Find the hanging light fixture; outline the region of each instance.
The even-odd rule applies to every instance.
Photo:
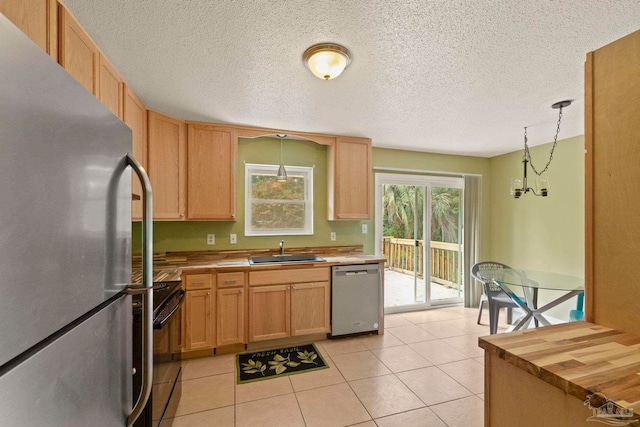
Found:
[[[305,64],[314,75],[321,79],[330,80],[340,75],[351,62],[351,53],[346,47],[333,43],[320,43],[310,47],[303,53],[303,60]]]
[[[563,108],[571,105],[572,100],[565,100],[553,104],[552,109],[559,109],[559,117],[557,123],[557,127],[553,145],[551,150],[549,159],[543,170],[539,172],[535,167],[532,161],[528,144],[527,131],[527,127],[524,128],[524,148],[523,161],[524,168],[523,179],[515,178],[511,180],[510,193],[516,199],[522,195],[532,191],[533,195],[547,197],[549,190],[549,182],[548,178],[542,178],[542,176],[547,170],[553,158],[553,154],[557,144],[557,140],[560,129]],[[536,179],[536,189],[528,187],[527,178],[527,168],[529,163],[533,171],[541,178]]]
[[[280,139],[280,165],[278,169],[277,176],[277,181],[282,182],[286,182],[287,180],[287,173],[283,163],[283,140],[288,135],[284,134],[277,134],[277,135]]]

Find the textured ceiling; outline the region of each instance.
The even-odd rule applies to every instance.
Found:
[[[322,0],[64,0],[66,4],[149,109],[154,109],[177,118],[369,137],[375,146],[487,157],[521,149],[523,126],[528,126],[531,145],[552,142],[558,113],[549,106],[562,99],[575,99],[575,103],[565,110],[560,139],[583,134],[583,69],[585,54],[640,28],[640,0],[466,0]],[[300,57],[307,47],[320,42],[337,42],[349,48],[354,58],[350,67],[336,80],[322,81],[312,75],[303,65]]]

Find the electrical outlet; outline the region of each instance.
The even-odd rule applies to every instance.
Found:
[[[237,244],[237,234],[230,234],[230,244]]]
[[[215,234],[207,234],[207,245],[215,245]]]
[[[362,224],[361,228],[362,230],[362,234],[367,234],[368,232],[368,225],[366,224]]]
[[[330,237],[331,241],[336,241],[336,232],[331,232]]]

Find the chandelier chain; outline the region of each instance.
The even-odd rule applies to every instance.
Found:
[[[533,171],[539,176],[546,172],[553,158],[554,151],[557,145],[557,140],[560,128],[560,125],[562,117],[562,106],[560,106],[559,111],[559,117],[557,123],[557,127],[553,145],[551,150],[549,159],[544,169],[540,172],[536,169],[532,161],[531,155],[529,150],[527,134],[527,127],[525,127],[524,137],[525,153],[525,158],[529,163]]]

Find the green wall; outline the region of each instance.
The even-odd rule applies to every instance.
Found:
[[[491,214],[490,185],[492,172],[490,164],[490,159],[478,157],[449,155],[389,149],[374,148],[373,155],[374,172],[388,173],[394,173],[382,169],[385,168],[394,168],[421,171],[440,172],[458,174],[473,174],[482,176],[482,199],[481,222],[481,256],[489,256],[491,249]]]
[[[539,269],[582,276],[584,267],[584,185],[583,136],[559,141],[552,163],[546,175],[551,179],[550,196],[543,198],[527,194],[517,201],[509,195],[510,178],[522,176],[522,150],[489,159],[476,157],[448,155],[379,148],[373,148],[373,172],[391,173],[387,169],[403,169],[460,174],[482,175],[481,258],[495,260],[526,269]],[[284,140],[284,161],[286,165],[314,166],[314,236],[296,236],[244,237],[244,163],[279,164],[279,140],[271,138],[240,139],[237,173],[237,222],[190,221],[154,223],[154,252],[239,249],[277,248],[279,241],[285,239],[286,247],[364,245],[365,253],[374,253],[374,221],[327,221],[327,190],[326,186],[327,158],[326,146],[307,141]],[[544,165],[549,156],[550,143],[531,150],[535,164]],[[133,246],[136,253],[140,251],[140,224],[134,224]],[[217,235],[215,246],[206,245],[206,235],[210,233]],[[234,245],[229,244],[229,236],[237,233],[238,243]],[[361,234],[361,224],[368,224],[369,234]],[[337,242],[330,241],[330,231],[337,232]],[[371,205],[373,210],[374,198],[372,193]]]
[[[523,176],[522,150],[492,158],[490,164],[492,174],[490,184],[491,213],[490,220],[492,227],[490,256],[484,260],[495,260],[520,269],[541,270],[576,276],[584,278],[584,136],[580,136],[559,141],[550,166],[544,176],[550,178],[550,189],[548,197],[537,197],[531,193],[516,199],[510,196],[510,179]],[[548,160],[552,143],[531,148],[531,155],[536,168],[541,170]],[[549,316],[568,321],[570,310],[575,308],[576,303],[574,298],[548,311]],[[540,307],[563,294],[558,291],[542,290],[539,294],[538,307]],[[536,176],[529,167],[529,186],[533,186]]]
[[[522,157],[522,150],[492,158],[490,162],[492,177],[490,182],[491,212],[490,220],[492,224],[491,243],[491,259],[525,269],[543,270],[579,276],[584,275],[584,136],[579,136],[559,141],[554,153],[554,157],[548,170],[544,175],[550,179],[550,189],[548,197],[537,197],[532,194],[523,195],[519,200],[514,198],[509,194],[511,178],[523,177]],[[551,143],[531,148],[531,154],[535,167],[542,170],[549,158]],[[529,186],[533,186],[536,176],[529,167]]]
[[[154,252],[177,251],[224,250],[237,249],[277,248],[280,241],[285,240],[285,247],[365,245],[365,251],[372,251],[373,238],[367,240],[368,235],[361,234],[361,225],[364,221],[327,221],[327,147],[308,141],[284,140],[284,165],[299,166],[314,166],[314,236],[260,236],[244,237],[244,228],[245,188],[244,183],[245,163],[280,164],[280,140],[264,137],[252,139],[240,139],[238,149],[237,180],[237,221],[154,221]],[[133,229],[133,252],[140,253],[140,224],[135,223]],[[206,245],[206,234],[215,234],[216,240],[215,245]],[[229,244],[229,234],[237,234],[237,244]],[[331,231],[336,232],[337,240],[332,243],[330,236]]]

